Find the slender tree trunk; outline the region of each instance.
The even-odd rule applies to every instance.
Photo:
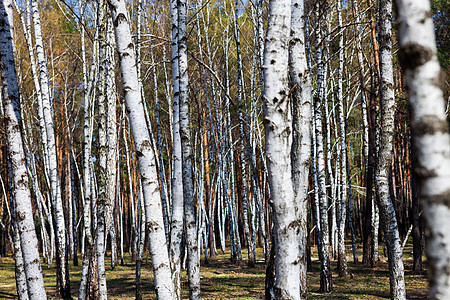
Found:
[[[234,32],[236,44],[237,66],[237,77],[238,85],[237,96],[239,108],[238,119],[239,117],[239,125],[240,149],[241,147],[240,156],[240,163],[242,178],[242,207],[244,230],[248,251],[248,264],[251,268],[255,263],[255,258],[253,248],[252,250],[251,233],[249,228],[248,211],[249,201],[248,201],[246,168],[245,141],[246,139],[244,119],[244,109],[245,105],[243,101],[243,79],[241,51],[240,38],[239,17],[238,19],[239,11],[239,1],[235,0],[235,5],[234,16],[235,28]]]
[[[170,257],[171,261],[172,277],[177,299],[181,299],[181,281],[180,277],[181,267],[181,245],[183,230],[183,214],[184,210],[182,172],[182,154],[180,133],[179,104],[179,85],[180,75],[179,71],[178,36],[178,11],[177,0],[171,0],[170,2],[172,29],[172,68],[173,90],[173,103],[172,107],[173,111],[172,134],[173,144],[172,149],[172,203],[170,239]]]
[[[117,218],[113,217],[117,214],[117,208],[116,204],[118,195],[117,190],[118,174],[117,176],[118,160],[118,142],[117,119],[116,108],[117,100],[114,69],[115,65],[114,46],[114,35],[111,15],[107,13],[106,50],[107,54],[106,69],[106,84],[105,88],[107,100],[106,103],[107,145],[107,196],[105,218],[105,230],[110,233],[111,239],[111,261],[112,269],[115,269],[115,259],[117,255],[117,245],[115,233],[115,227],[117,223]]]
[[[380,49],[381,91],[381,104],[382,114],[381,125],[380,148],[378,156],[375,179],[378,205],[380,210],[380,216],[382,221],[388,252],[390,287],[390,294],[392,299],[405,299],[406,297],[402,251],[398,230],[397,222],[393,205],[394,199],[390,198],[389,187],[389,177],[391,166],[393,152],[394,121],[395,109],[395,100],[393,76],[392,53],[392,36],[391,32],[392,8],[392,0],[381,0],[379,6],[379,30],[378,37]]]
[[[194,198],[194,194],[192,162],[193,158],[191,147],[191,139],[189,119],[188,84],[187,44],[186,25],[186,16],[187,4],[185,0],[178,0],[177,4],[178,20],[178,60],[180,80],[179,83],[179,107],[180,131],[182,154],[182,167],[184,210],[184,214],[186,230],[187,255],[188,271],[189,293],[190,299],[200,299],[200,260],[197,243],[196,216],[196,212]]]
[[[344,47],[342,21],[342,5],[341,0],[337,0],[338,25],[339,35],[339,56],[338,79],[337,95],[339,120],[340,136],[340,151],[341,167],[340,171],[341,183],[341,190],[340,201],[338,211],[338,262],[339,276],[347,276],[347,263],[345,249],[345,235],[346,213],[347,189],[347,169],[346,162],[347,164],[346,145],[346,131],[344,106],[343,91],[343,82],[344,54]]]
[[[412,221],[411,223],[413,227],[412,229],[413,245],[413,271],[420,273],[423,271],[422,262],[422,241],[421,226],[419,208],[419,192],[418,190],[416,176],[413,169],[411,176],[412,198],[412,210],[411,217]],[[417,163],[414,157],[412,165],[414,167]],[[415,155],[413,153],[413,158]]]
[[[21,131],[21,118],[20,114],[21,108],[17,77],[15,66],[13,36],[13,26],[12,3],[8,0],[4,0],[0,5],[0,49],[1,67],[0,67],[2,87],[2,97],[4,116],[6,123],[5,127],[8,150],[9,167],[13,186],[11,196],[14,201],[15,232],[19,235],[28,295],[29,300],[40,299],[47,299],[43,279],[39,258],[38,245],[33,217],[31,198],[29,187],[25,156]],[[23,282],[18,281],[18,286],[24,287]],[[15,238],[17,242],[17,234]]]
[[[138,238],[136,260],[136,300],[142,300],[142,288],[141,273],[141,269],[144,251],[146,227],[145,225],[146,221],[144,202],[141,182],[139,179],[138,184],[138,210],[137,208],[138,214]]]
[[[299,242],[300,274],[299,278],[300,288],[300,299],[306,298],[307,288],[307,265],[306,261],[307,253],[307,237],[308,233],[307,220],[307,209],[309,173],[310,166],[309,161],[311,153],[311,121],[312,113],[311,84],[307,67],[305,46],[304,25],[305,4],[303,0],[294,0],[291,4],[291,25],[289,49],[289,62],[290,86],[296,87],[291,96],[292,102],[293,140],[291,152],[292,175],[292,179],[294,191],[294,200],[298,208],[297,217],[299,221],[299,231],[298,236]]]
[[[98,80],[96,90],[96,96],[98,100],[98,141],[99,145],[98,154],[99,158],[98,179],[98,194],[96,210],[97,219],[96,234],[96,247],[98,284],[99,290],[98,299],[101,300],[107,299],[106,273],[105,270],[105,256],[107,228],[105,223],[106,219],[106,206],[108,194],[108,181],[107,158],[107,119],[106,115],[107,111],[106,98],[106,78],[108,74],[106,71],[108,63],[106,47],[106,9],[104,0],[98,0],[97,13],[99,53]]]
[[[82,245],[85,245],[83,253],[82,270],[80,282],[78,299],[83,300],[88,297],[89,267],[94,259],[93,246],[93,239],[91,229],[92,220],[91,219],[92,185],[91,180],[91,152],[92,132],[91,105],[91,93],[94,82],[95,65],[97,61],[96,54],[97,42],[94,38],[92,64],[88,75],[86,64],[86,57],[84,33],[83,3],[79,0],[79,6],[81,18],[80,22],[82,59],[83,77],[84,107],[84,121],[83,130],[84,134],[83,147],[83,170],[84,192],[83,215],[84,232],[82,236]]]
[[[440,69],[436,54],[436,46],[434,38],[434,30],[429,1],[422,1],[396,0],[399,19],[399,42],[400,46],[399,59],[405,70],[405,78],[407,83],[411,113],[411,126],[414,138],[414,147],[417,158],[417,164],[415,170],[419,184],[419,193],[422,203],[427,245],[426,249],[430,270],[430,289],[429,294],[431,299],[450,299],[450,272],[448,266],[450,258],[449,226],[450,216],[449,190],[450,174],[450,139],[443,98],[443,90],[437,85],[440,81]]]
[[[66,257],[65,253],[66,249],[66,232],[61,194],[60,180],[58,172],[54,129],[52,111],[50,100],[50,91],[49,86],[47,64],[44,52],[44,47],[37,1],[32,1],[33,19],[35,33],[36,49],[41,85],[41,92],[44,118],[48,149],[49,161],[49,170],[51,190],[52,200],[55,211],[55,218],[56,228],[58,274],[57,278],[59,287],[59,292],[62,297],[70,297],[70,282],[68,279],[68,271],[66,268]]]
[[[321,236],[321,247],[319,247],[321,264],[320,283],[320,288],[322,292],[332,292],[332,280],[330,264],[329,251],[328,211],[328,205],[326,189],[325,166],[325,161],[323,151],[322,113],[322,106],[326,105],[325,88],[325,72],[322,47],[320,22],[319,17],[320,12],[318,8],[317,13],[316,35],[317,67],[318,76],[317,92],[315,102],[314,115],[316,144],[315,142],[317,165],[318,187],[319,207]]]
[[[117,50],[119,54],[126,105],[130,123],[134,139],[141,180],[145,204],[146,222],[146,226],[149,230],[150,250],[154,273],[156,294],[159,299],[174,299],[175,295],[172,281],[168,254],[165,236],[164,226],[158,182],[155,156],[150,139],[149,132],[146,122],[141,100],[141,96],[135,61],[134,45],[132,41],[128,14],[125,1],[119,0],[111,0],[109,3],[112,14],[117,46]]]

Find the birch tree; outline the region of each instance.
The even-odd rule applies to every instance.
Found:
[[[51,103],[50,98],[47,63],[44,52],[44,46],[38,6],[38,2],[34,0],[30,3],[32,3],[33,20],[36,50],[40,79],[41,94],[43,114],[46,134],[48,151],[49,171],[52,202],[55,211],[55,215],[57,251],[58,274],[57,279],[59,287],[59,291],[62,297],[70,297],[70,285],[69,276],[67,268],[65,251],[66,249],[66,232],[63,208],[61,194],[60,180],[58,172],[56,146]]]
[[[150,247],[150,252],[152,260],[155,282],[155,288],[158,299],[175,299],[174,287],[171,278],[171,273],[165,235],[160,194],[159,190],[155,157],[151,142],[142,104],[141,95],[137,75],[135,54],[131,34],[128,14],[125,1],[121,0],[110,0],[109,5],[112,15],[115,33],[117,49],[119,55],[126,105],[134,141],[141,179],[144,199],[145,203],[146,225],[149,231]]]
[[[306,278],[307,274],[306,255],[307,257],[307,202],[309,171],[309,163],[311,148],[311,118],[312,114],[311,109],[311,85],[306,60],[305,40],[304,31],[304,8],[305,4],[303,0],[294,0],[291,4],[291,31],[289,47],[289,73],[290,85],[295,89],[292,93],[292,120],[293,140],[291,153],[292,167],[292,179],[294,191],[295,203],[298,208],[297,217],[299,221],[299,255],[300,261],[299,265],[300,269],[299,275],[300,291],[300,298],[305,298],[307,290]]]
[[[391,298],[396,299],[406,299],[402,250],[393,203],[393,199],[391,199],[389,189],[389,177],[391,166],[394,128],[395,98],[393,77],[392,54],[392,35],[391,31],[392,9],[392,0],[382,0],[379,4],[379,31],[378,36],[380,51],[381,91],[381,101],[382,115],[380,147],[375,179],[378,204],[383,225],[388,252],[390,287]]]
[[[22,123],[20,98],[14,57],[12,4],[9,0],[5,0],[0,3],[0,55],[1,63],[0,67],[2,87],[2,97],[4,116],[6,123],[6,134],[8,153],[9,165],[13,188],[11,197],[14,201],[15,232],[19,235],[28,296],[29,300],[40,299],[47,299],[43,279],[39,257],[38,244],[33,217],[31,197],[21,130]]]
[[[182,168],[184,211],[186,233],[187,259],[189,294],[190,299],[200,299],[200,259],[198,249],[197,240],[198,236],[196,211],[194,199],[194,178],[192,162],[193,158],[191,147],[191,139],[189,119],[188,86],[188,75],[187,44],[186,21],[187,5],[186,0],[177,0],[178,24],[178,69],[180,78],[179,85],[179,109],[180,131],[182,154]]]
[[[300,268],[298,263],[300,259],[298,233],[299,225],[292,181],[290,152],[292,144],[292,122],[288,82],[288,46],[290,35],[291,13],[291,2],[284,0],[278,1],[270,0],[269,5],[269,12],[267,33],[265,42],[263,67],[264,81],[263,102],[264,120],[266,137],[265,146],[268,170],[268,178],[274,215],[275,271],[275,283],[270,296],[275,299],[300,299]]]
[[[397,0],[399,23],[399,59],[405,70],[405,77],[408,90],[408,97],[411,110],[411,126],[413,134],[413,144],[417,158],[417,163],[415,170],[419,184],[419,191],[422,203],[427,245],[426,249],[430,270],[430,286],[429,295],[431,299],[448,299],[450,295],[450,272],[448,265],[450,258],[450,236],[448,231],[450,216],[449,188],[450,176],[450,140],[442,90],[440,86],[440,67],[437,59],[433,23],[431,18],[430,1]]]
[[[178,11],[177,0],[170,0],[170,9],[172,29],[172,71],[173,91],[172,110],[173,108],[172,121],[172,174],[172,204],[170,236],[170,260],[172,273],[172,277],[177,299],[181,298],[181,281],[180,277],[181,267],[181,246],[183,230],[183,223],[184,219],[183,214],[184,210],[182,172],[182,154],[180,132],[179,109],[179,66],[178,62],[179,58],[178,49]]]
[[[103,300],[107,299],[106,273],[105,268],[106,234],[107,229],[105,224],[106,218],[106,206],[108,194],[108,181],[107,158],[107,119],[106,115],[107,111],[106,98],[105,92],[107,72],[106,71],[108,63],[107,58],[106,31],[106,4],[105,0],[97,0],[97,13],[99,54],[98,77],[96,90],[96,94],[98,101],[98,135],[99,146],[98,191],[98,196],[96,210],[97,217],[96,236],[96,247],[97,265],[99,300]]]
[[[326,105],[325,88],[325,68],[323,58],[322,38],[321,27],[321,14],[327,9],[317,3],[316,20],[316,44],[317,66],[317,89],[314,101],[315,145],[313,145],[316,149],[316,157],[318,184],[319,212],[321,234],[320,235],[321,240],[319,249],[321,262],[320,285],[321,292],[331,292],[332,288],[332,279],[330,266],[329,249],[328,211],[328,205],[326,189],[325,166],[325,162],[323,150],[322,112],[323,105]]]
[[[346,174],[347,170],[346,164],[347,162],[346,139],[345,112],[344,114],[343,83],[344,55],[344,44],[342,20],[342,5],[341,0],[337,0],[338,27],[339,33],[339,54],[338,77],[337,95],[339,120],[340,138],[339,142],[340,144],[340,176],[341,180],[340,197],[340,202],[338,206],[338,267],[340,276],[345,276],[347,273],[347,263],[345,249],[345,234],[346,212],[347,188],[347,178]]]
[[[78,298],[81,300],[86,299],[88,293],[87,289],[89,278],[90,270],[89,266],[94,265],[94,239],[92,234],[91,205],[93,198],[93,187],[94,183],[92,179],[92,134],[93,128],[91,112],[93,107],[93,95],[92,90],[95,83],[95,75],[97,60],[97,51],[98,43],[96,31],[93,46],[93,52],[92,61],[89,73],[87,72],[86,61],[85,41],[84,36],[84,24],[81,24],[81,43],[83,70],[83,85],[84,107],[84,117],[83,132],[84,136],[83,145],[83,169],[84,189],[83,222],[84,226],[85,246],[83,257],[82,270]],[[81,23],[83,23],[83,7],[80,0],[79,4],[81,19]]]

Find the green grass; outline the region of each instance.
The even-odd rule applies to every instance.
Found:
[[[243,250],[244,263],[239,266],[232,263],[229,258],[229,253],[223,254],[219,251],[219,255],[210,259],[207,266],[202,256],[201,279],[202,299],[264,299],[264,291],[265,265],[264,264],[262,250],[258,248],[256,265],[252,268],[248,268],[245,263],[247,251]],[[336,262],[332,261],[333,273],[333,292],[329,294],[319,293],[319,276],[320,264],[316,256],[316,248],[313,248],[313,270],[308,273],[308,279],[309,299],[389,299],[389,284],[387,258],[383,256],[380,248],[380,263],[374,268],[368,268],[359,263],[353,263],[350,246],[347,251],[348,268],[352,275],[345,278],[338,278],[336,270]],[[113,271],[107,266],[108,299],[134,299],[135,291],[134,285],[135,279],[135,266],[130,257],[127,253],[124,266],[119,266]],[[426,274],[412,274],[412,247],[408,244],[404,250],[405,276],[408,299],[425,299],[428,291]],[[0,264],[0,299],[14,299],[16,296],[13,257],[3,257]],[[141,273],[144,299],[155,299],[152,268],[150,263],[145,265],[145,258]],[[56,271],[54,265],[49,268],[44,263],[42,267],[46,289],[49,299],[56,299]],[[81,272],[81,266],[75,267],[69,264],[72,294],[75,299],[78,294],[78,289]],[[188,286],[186,272],[182,273],[182,298],[188,298]],[[361,249],[357,249],[360,261],[361,259]]]

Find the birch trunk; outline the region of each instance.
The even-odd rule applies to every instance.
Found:
[[[332,281],[330,265],[329,250],[328,212],[328,205],[326,189],[325,168],[325,163],[323,151],[322,113],[322,105],[327,105],[325,99],[325,70],[322,56],[321,33],[320,22],[318,19],[316,26],[316,40],[317,62],[317,90],[315,102],[314,114],[315,132],[316,142],[315,142],[317,166],[318,188],[320,228],[321,232],[320,236],[321,240],[319,249],[321,262],[320,285],[321,292],[331,292],[332,288]],[[318,8],[317,19],[320,13]]]
[[[341,0],[337,0],[338,23],[339,31],[339,56],[338,79],[337,95],[339,120],[340,138],[340,151],[341,167],[340,171],[341,183],[341,190],[340,201],[338,211],[338,262],[339,276],[345,276],[347,273],[347,263],[345,249],[345,234],[346,212],[347,189],[346,162],[347,164],[346,145],[346,132],[344,108],[343,89],[343,82],[342,82],[344,63],[344,44],[342,28],[342,5]]]
[[[28,295],[27,280],[24,268],[24,264],[21,244],[20,240],[20,236],[16,220],[15,209],[15,202],[13,198],[11,198],[11,220],[13,227],[13,241],[14,257],[15,269],[16,289],[19,300],[27,300],[29,299]]]
[[[99,158],[98,179],[98,194],[96,210],[97,219],[96,234],[96,245],[98,284],[98,296],[99,300],[103,300],[107,299],[107,291],[105,265],[106,235],[107,230],[105,222],[106,220],[106,206],[108,193],[107,146],[107,134],[106,111],[107,107],[105,94],[106,80],[107,75],[106,70],[108,63],[106,49],[106,24],[105,0],[97,0],[97,17],[99,53],[98,76],[96,91],[96,95],[98,100],[98,141],[99,145],[98,154]]]
[[[52,201],[54,206],[55,212],[57,251],[58,274],[57,279],[59,287],[59,292],[62,297],[70,297],[70,282],[68,279],[68,271],[66,267],[66,257],[65,253],[66,249],[66,232],[63,208],[62,203],[60,181],[58,171],[54,129],[53,124],[52,108],[50,101],[50,95],[48,73],[44,51],[44,47],[37,0],[32,1],[33,18],[37,57],[40,77],[42,104],[45,127],[47,138],[49,165],[49,171],[51,190]]]
[[[92,194],[93,184],[91,181],[91,163],[92,123],[91,112],[92,108],[91,101],[91,95],[94,78],[95,65],[97,62],[96,52],[98,42],[96,38],[94,39],[92,63],[89,74],[89,82],[87,71],[85,65],[84,32],[84,27],[81,26],[82,30],[81,34],[82,42],[83,76],[84,102],[84,119],[83,164],[84,194],[83,218],[84,224],[85,246],[85,250],[83,254],[82,271],[80,282],[79,293],[78,299],[82,300],[86,299],[88,293],[87,289],[89,278],[89,267],[92,263],[94,259],[94,243],[92,234],[91,205],[93,198],[93,192]],[[82,7],[80,2],[80,9]]]
[[[263,70],[264,78],[263,105],[264,118],[266,138],[265,145],[269,175],[268,179],[271,193],[271,199],[273,203],[274,220],[275,256],[275,281],[272,298],[277,299],[300,299],[300,268],[298,263],[300,259],[298,233],[300,227],[297,218],[297,212],[292,181],[290,152],[292,144],[292,121],[290,108],[288,80],[288,46],[290,34],[291,14],[291,1],[278,1],[270,0],[269,7],[268,28],[265,42]]]
[[[146,210],[146,217],[147,227],[149,231],[150,249],[154,273],[156,294],[159,299],[174,299],[175,295],[172,281],[168,254],[165,236],[164,226],[158,182],[155,156],[149,134],[142,105],[136,66],[134,47],[132,40],[128,15],[125,1],[121,0],[111,0],[109,3],[112,14],[117,46],[117,50],[119,54],[126,105],[136,148],[136,154],[138,161]]]
[[[15,203],[14,212],[15,224],[16,232],[19,234],[28,295],[29,300],[40,299],[47,299],[43,279],[39,258],[38,243],[34,224],[30,191],[26,166],[26,162],[21,131],[21,118],[20,114],[21,108],[17,77],[15,66],[13,36],[13,26],[12,3],[8,0],[4,0],[0,5],[0,56],[2,64],[0,68],[2,85],[2,97],[6,134],[8,159],[13,188],[11,196]],[[17,284],[24,287],[24,285]]]
[[[189,119],[188,84],[188,71],[187,48],[186,17],[187,5],[186,0],[177,0],[178,24],[178,61],[180,81],[179,82],[179,107],[180,133],[182,153],[182,170],[184,209],[184,213],[186,232],[188,280],[189,286],[189,299],[200,299],[200,259],[198,249],[197,240],[198,236],[196,220],[196,211],[194,199],[194,182],[192,164],[193,157],[191,147],[191,139]]]
[[[311,121],[312,113],[311,84],[307,67],[305,46],[304,25],[305,4],[303,0],[294,0],[291,4],[291,31],[289,47],[289,62],[290,86],[296,86],[292,94],[292,102],[293,140],[291,152],[292,176],[295,203],[298,208],[297,215],[299,222],[299,231],[298,235],[299,243],[299,261],[300,272],[299,276],[300,290],[300,299],[306,298],[307,288],[307,267],[306,263],[307,239],[308,230],[307,225],[307,210],[309,171],[310,166],[309,161],[311,153]]]
[[[430,268],[430,289],[429,294],[431,299],[448,299],[450,295],[450,272],[447,264],[450,259],[450,237],[448,232],[450,216],[449,188],[450,176],[450,140],[442,90],[439,86],[440,82],[440,69],[436,54],[436,46],[434,38],[434,30],[429,1],[396,0],[399,19],[399,41],[400,47],[399,58],[405,70],[405,77],[408,89],[410,107],[412,112],[411,125],[414,138],[414,147],[417,158],[417,164],[415,170],[419,184],[419,191],[421,199],[426,229],[427,255]]]
[[[107,197],[105,217],[106,231],[109,231],[113,223],[113,212],[116,199],[117,166],[117,149],[118,145],[117,116],[116,110],[117,100],[115,77],[115,72],[114,68],[116,64],[114,54],[114,35],[111,15],[107,12],[106,19],[107,26],[106,27],[106,68],[105,72],[106,76],[105,88],[106,104],[106,119],[107,141]]]
[[[395,102],[392,57],[392,35],[391,31],[392,23],[392,0],[381,0],[379,4],[378,28],[379,28],[378,38],[380,50],[381,92],[381,103],[382,115],[381,126],[380,149],[378,155],[378,159],[375,176],[377,199],[384,231],[388,252],[390,287],[390,295],[392,299],[406,299],[402,250],[393,203],[395,199],[391,199],[389,191],[389,177],[391,166],[393,149]]]
[[[113,26],[110,14],[107,14],[107,27],[106,38],[107,48],[106,81],[107,113],[106,117],[107,127],[107,174],[108,178],[107,191],[107,197],[105,217],[106,232],[111,232],[111,263],[113,270],[116,266],[115,259],[117,255],[117,244],[115,234],[115,227],[114,216],[117,212],[115,212],[118,192],[117,186],[118,180],[117,172],[118,166],[118,146],[117,115],[116,110],[117,100],[115,79],[115,75],[114,38]]]
[[[181,267],[181,243],[182,239],[184,218],[183,214],[184,210],[182,172],[182,154],[180,132],[179,105],[179,66],[178,62],[179,58],[178,49],[178,11],[177,0],[170,0],[172,31],[172,78],[173,82],[172,127],[172,137],[173,141],[172,148],[172,210],[171,215],[172,219],[170,231],[170,258],[172,274],[172,279],[176,294],[176,299],[181,299],[181,281],[180,277]]]
[[[236,48],[237,62],[237,80],[238,82],[237,99],[239,107],[239,111],[238,115],[239,121],[240,152],[240,163],[242,178],[242,209],[244,228],[244,232],[247,244],[248,252],[248,266],[252,267],[255,263],[255,257],[251,240],[251,233],[249,228],[248,211],[248,204],[247,182],[246,167],[245,142],[244,113],[243,90],[242,61],[241,54],[240,37],[239,20],[238,16],[239,12],[239,2],[236,0],[235,3],[234,17],[235,27],[234,33],[235,33]]]

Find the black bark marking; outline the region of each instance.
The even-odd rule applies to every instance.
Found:
[[[145,140],[141,143],[141,150],[144,151],[152,149],[150,142],[151,141]]]
[[[124,15],[126,14],[120,13],[119,13],[115,19],[114,22],[114,27],[117,27],[119,24],[120,23],[124,21],[126,22],[127,20],[126,16]]]
[[[160,229],[160,227],[158,223],[154,221],[150,221],[149,223],[148,221],[148,228],[149,232],[154,232]]]
[[[450,207],[450,190],[446,190],[446,191],[441,193],[437,195],[429,196],[422,197],[424,203],[442,204],[448,207]],[[417,174],[417,169],[416,172]]]
[[[449,131],[448,130],[448,124],[446,120],[441,120],[436,118],[436,116],[431,115],[427,115],[422,117],[420,121],[414,123],[413,129],[414,133],[418,136],[422,136],[427,134],[432,135],[436,133],[445,132]]]
[[[406,69],[413,69],[424,64],[429,61],[433,57],[434,53],[432,49],[418,44],[413,42],[408,42],[400,48],[399,53],[399,59],[402,65]]]

